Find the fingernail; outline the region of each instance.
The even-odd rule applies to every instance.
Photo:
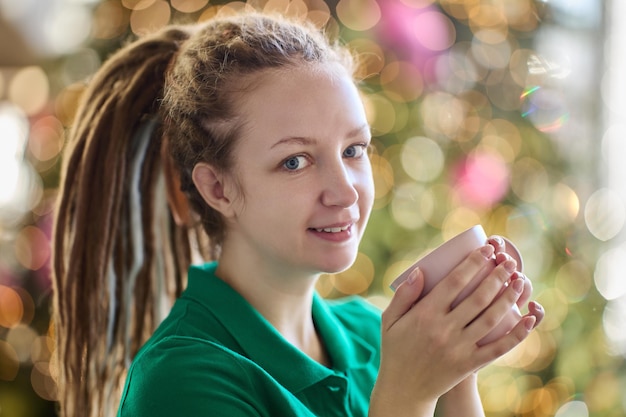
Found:
[[[523,289],[523,284],[524,284],[522,280],[516,279],[511,284],[513,288],[517,293],[521,293]]]
[[[490,259],[494,252],[494,247],[491,245],[486,245],[482,247],[481,247],[480,251],[483,256]]]
[[[503,241],[502,237],[496,235],[496,236],[491,237],[501,246],[504,246],[505,244],[504,239]]]
[[[534,327],[536,320],[537,319],[533,316],[529,316],[529,319],[526,319],[525,323],[524,324],[527,331],[531,331]]]
[[[416,268],[412,271],[411,271],[407,279],[407,282],[409,285],[414,283],[417,280],[419,268]]]

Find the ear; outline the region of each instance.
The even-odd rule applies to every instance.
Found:
[[[233,197],[229,191],[226,177],[217,169],[208,163],[201,162],[195,165],[192,174],[192,179],[198,191],[208,205],[226,217],[230,217],[234,214]]]

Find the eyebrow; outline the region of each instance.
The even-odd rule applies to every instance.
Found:
[[[289,136],[281,139],[277,142],[271,145],[270,150],[280,145],[288,144],[292,144],[309,145],[317,143],[317,140],[313,138],[297,136]],[[348,132],[345,138],[351,138],[357,136],[361,134],[365,131],[369,132],[370,128],[369,124],[365,124]]]

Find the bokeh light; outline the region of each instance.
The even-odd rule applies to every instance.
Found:
[[[28,143],[28,150],[33,159],[33,164],[41,171],[53,166],[60,155],[63,149],[65,142],[65,130],[61,122],[55,116],[44,116],[32,124],[31,130]]]
[[[26,212],[34,207],[41,197],[42,189],[39,176],[25,159],[29,128],[27,117],[23,110],[13,104],[0,103],[0,131],[3,135],[0,147],[0,224],[13,225],[18,223]]]
[[[486,207],[490,207],[494,205],[504,197],[508,190],[510,179],[510,171],[505,161],[498,153],[485,151],[476,151],[459,161],[456,166],[453,180],[455,193],[457,194],[461,204],[472,206]]]
[[[598,239],[604,241],[608,240],[616,236],[620,232],[624,225],[626,218],[626,208],[624,202],[618,194],[612,190],[607,188],[603,188],[595,191],[589,198],[585,206],[585,218],[586,224],[590,232]]]
[[[17,326],[21,322],[24,311],[24,306],[21,298],[18,292],[12,288],[4,285],[0,285],[0,326],[7,328],[12,328]]]
[[[171,6],[175,9],[181,12],[186,13],[193,13],[198,11],[205,7],[208,4],[208,0],[171,0]]]
[[[403,102],[407,102],[415,100],[422,94],[423,88],[423,81],[419,69],[409,62],[394,61],[385,66],[380,72],[380,82],[385,92],[392,97],[396,97],[397,101]]]
[[[52,10],[43,27],[43,32],[48,45],[49,51],[56,54],[66,54],[81,46],[88,38],[92,30],[91,17],[90,11],[84,6],[76,3],[67,3],[60,7],[60,5]]]
[[[38,270],[47,265],[49,260],[51,251],[48,238],[42,230],[33,226],[25,226],[19,233],[15,241],[15,257],[23,267],[32,270]]]
[[[25,115],[17,107],[6,104],[0,104],[0,129],[3,133],[3,139],[0,143],[0,164],[2,187],[0,187],[0,205],[6,205],[14,198],[14,194],[18,191],[17,183],[19,178],[20,164],[23,157],[27,141],[28,125]]]
[[[347,28],[357,31],[365,31],[373,28],[379,21],[381,17],[381,12],[378,3],[373,0],[341,0],[337,3],[336,10],[337,16]]]
[[[94,9],[92,21],[93,21],[92,34],[92,38],[104,40],[113,39],[122,35],[127,29],[130,14],[123,4],[116,0],[107,0],[99,3]]]
[[[595,285],[600,294],[607,300],[613,300],[626,295],[626,282],[623,278],[622,272],[626,266],[626,246],[621,245],[610,249],[604,252],[597,261],[594,277]]]
[[[28,115],[33,115],[41,111],[49,98],[49,85],[46,73],[41,67],[28,67],[18,71],[13,77],[8,89],[8,97],[11,102],[19,107]]]
[[[584,401],[571,401],[562,405],[557,411],[554,417],[589,417],[589,411],[587,406]]]
[[[142,2],[138,3],[139,7],[134,8],[130,16],[130,26],[134,34],[141,36],[154,32],[168,24],[171,17],[171,10],[170,6],[166,1],[160,0],[152,1],[150,5],[146,6]]]
[[[626,332],[624,332],[624,324],[626,321],[626,302],[624,302],[626,297],[622,296],[621,298],[609,301],[604,311],[602,320],[604,332],[607,334],[609,349],[610,353],[618,357],[621,356],[626,358]]]
[[[121,4],[128,9],[133,10],[142,10],[148,8],[154,4],[158,0],[121,0]]]
[[[565,96],[560,91],[539,86],[533,86],[525,89],[520,96],[522,116],[528,118],[540,131],[549,132],[560,129],[569,120],[569,111]]]
[[[419,182],[429,182],[437,178],[442,173],[445,161],[443,152],[439,145],[434,141],[426,137],[414,137],[406,140],[401,157],[402,166],[405,172],[413,179]]]
[[[446,15],[437,11],[428,9],[421,13],[417,14],[413,20],[412,25],[414,29],[414,34],[417,41],[426,48],[432,51],[443,51],[451,47],[455,41],[456,35],[454,25]]]

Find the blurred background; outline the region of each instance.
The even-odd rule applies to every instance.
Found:
[[[513,416],[622,417],[626,415],[626,244],[624,224],[626,217],[626,121],[626,1],[613,0],[266,0],[226,2],[197,0],[0,0],[0,417],[55,417],[54,330],[50,322],[50,234],[61,155],[84,84],[109,54],[125,42],[173,22],[194,22],[243,8],[277,10],[325,24],[364,57],[364,98],[375,137],[372,159],[377,190],[374,212],[355,267],[345,273],[322,277],[317,290],[327,298],[359,293],[382,307],[389,301],[389,283],[420,255],[473,224],[482,223],[488,234],[501,234],[515,241],[524,256],[526,274],[534,281],[535,297],[546,307],[547,317],[522,345],[480,372],[480,387],[488,417]]]

